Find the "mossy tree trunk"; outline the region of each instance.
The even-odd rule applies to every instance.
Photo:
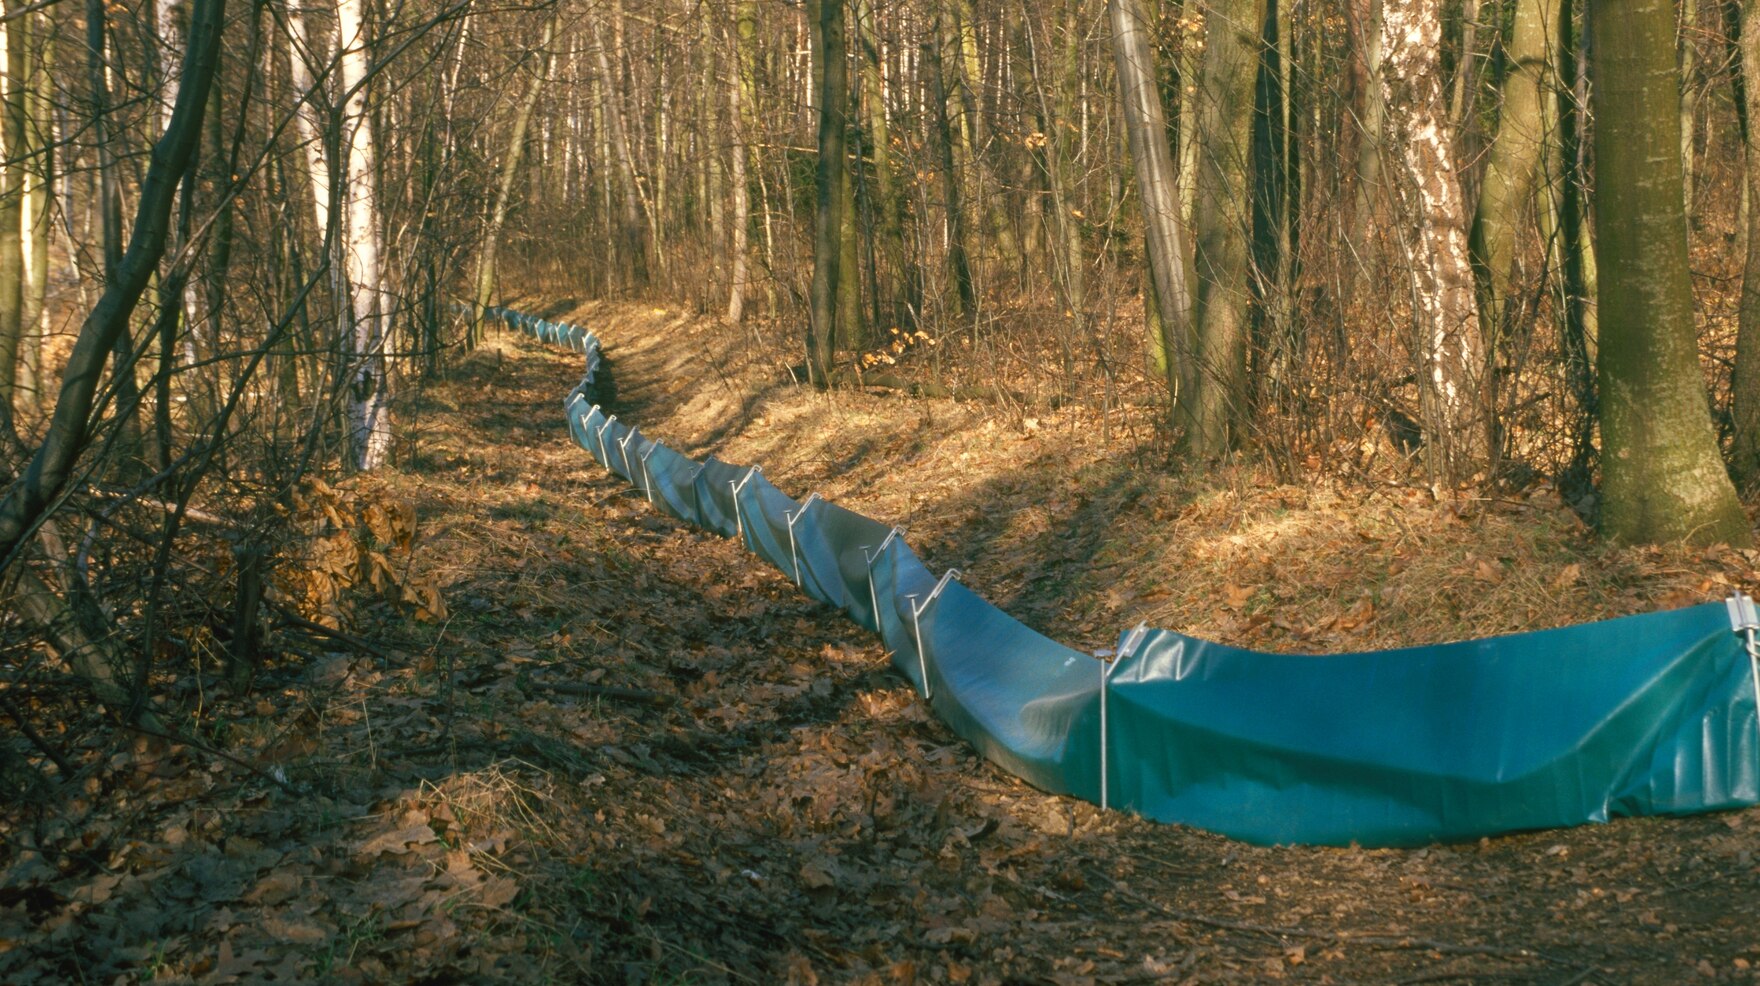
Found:
[[[1251,140],[1265,0],[1214,0],[1207,9],[1199,90],[1197,195],[1194,214],[1196,291],[1193,371],[1190,390],[1181,395],[1188,427],[1184,440],[1187,452],[1200,461],[1218,461],[1238,440],[1245,409],[1248,330]]]
[[[1750,543],[1751,531],[1719,454],[1700,370],[1692,308],[1680,145],[1680,82],[1675,54],[1674,10],[1670,0],[1594,0],[1589,8],[1596,32],[1591,58],[1596,173],[1593,200],[1597,222],[1600,328],[1598,383],[1602,443],[1602,529],[1611,539],[1628,542]]]

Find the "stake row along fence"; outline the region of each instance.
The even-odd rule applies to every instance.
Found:
[[[991,761],[1039,788],[1167,822],[1183,823],[1257,843],[1412,845],[1643,815],[1688,813],[1750,805],[1760,799],[1760,675],[1753,644],[1760,620],[1745,595],[1719,603],[1538,632],[1406,649],[1314,656],[1252,652],[1141,625],[1121,633],[1116,649],[1098,656],[1067,647],[1034,632],[959,583],[956,570],[936,575],[910,550],[902,531],[810,494],[802,501],[784,494],[755,467],[685,457],[594,402],[606,377],[600,339],[584,328],[494,307],[487,314],[544,342],[583,353],[586,373],[563,402],[573,440],[660,510],[706,531],[738,539],[807,594],[881,636],[896,668],[945,722]]]

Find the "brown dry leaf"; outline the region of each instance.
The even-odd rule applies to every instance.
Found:
[[[411,844],[421,845],[436,841],[437,836],[429,825],[424,822],[410,825],[404,828],[372,837],[359,845],[356,850],[357,855],[370,856],[388,852],[399,853],[407,852]]]
[[[1503,570],[1490,560],[1480,559],[1475,563],[1474,576],[1477,580],[1490,584],[1499,584],[1503,579]]]
[[[827,865],[817,860],[810,860],[800,868],[800,876],[804,885],[809,889],[816,889],[832,887],[837,881],[835,876]]]
[[[1581,565],[1574,562],[1562,568],[1552,581],[1553,588],[1562,590],[1574,585],[1581,579]]]
[[[275,905],[284,902],[298,890],[302,878],[297,874],[283,870],[277,870],[264,877],[242,898],[249,903],[265,905]]]
[[[489,908],[499,908],[511,903],[521,890],[519,883],[511,875],[492,878],[482,885],[479,900],[482,906]]]
[[[329,939],[329,932],[312,922],[299,919],[286,919],[276,915],[265,915],[261,924],[263,931],[280,940],[301,944],[317,944]]]
[[[1255,589],[1239,586],[1230,582],[1222,588],[1226,606],[1231,609],[1242,610],[1248,605],[1255,593]]]

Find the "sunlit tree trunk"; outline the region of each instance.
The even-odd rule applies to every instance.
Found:
[[[1402,172],[1397,183],[1407,219],[1412,225],[1405,241],[1417,342],[1420,397],[1427,466],[1435,478],[1451,481],[1466,480],[1488,461],[1487,415],[1482,393],[1485,358],[1468,247],[1466,213],[1453,157],[1454,142],[1446,114],[1440,64],[1440,0],[1386,0],[1382,12],[1382,80],[1390,144],[1398,155]]]
[[[1477,256],[1487,273],[1487,325],[1500,337],[1509,330],[1507,304],[1518,285],[1523,256],[1521,242],[1524,232],[1538,229],[1541,244],[1551,247],[1553,195],[1543,193],[1549,180],[1546,167],[1549,144],[1555,144],[1553,118],[1550,105],[1552,72],[1550,56],[1561,10],[1558,0],[1516,0],[1513,28],[1505,50],[1508,63],[1495,137],[1491,146],[1476,215]]]
[[[0,145],[3,150],[3,165],[0,169],[0,428],[11,431],[19,356],[23,332],[24,274],[22,223],[24,161],[29,153],[26,146],[25,79],[22,73],[28,41],[21,21],[15,20],[0,26],[5,31],[5,71],[0,74]]]
[[[1127,134],[1143,213],[1148,260],[1157,314],[1161,324],[1159,344],[1166,355],[1168,383],[1176,412],[1188,405],[1183,396],[1190,381],[1189,335],[1192,306],[1186,279],[1187,260],[1179,224],[1178,191],[1151,49],[1139,0],[1108,0],[1114,54]]]
[[[754,0],[741,0],[736,7],[734,39],[733,78],[729,87],[730,115],[730,131],[733,135],[730,163],[730,174],[733,196],[730,291],[727,315],[729,321],[737,324],[743,319],[747,291],[750,213],[749,182],[747,174],[749,145],[753,131],[751,115],[752,92],[756,39],[756,14]]]
[[[539,45],[539,63],[517,108],[503,162],[490,220],[484,234],[478,265],[475,303],[469,341],[473,346],[481,334],[485,310],[493,299],[496,287],[496,257],[500,238],[525,150],[527,131],[537,104],[554,66],[553,44],[559,13],[554,10],[545,23]]]
[[[33,405],[40,401],[42,368],[41,361],[42,341],[49,329],[49,311],[46,303],[49,265],[49,242],[53,223],[50,213],[54,154],[53,145],[55,96],[52,75],[54,44],[53,25],[45,12],[12,22],[32,34],[30,70],[28,74],[28,141],[34,152],[27,166],[24,226],[27,233],[25,301],[19,378],[20,396]]]
[[[1201,462],[1219,460],[1240,437],[1237,427],[1244,417],[1246,393],[1248,262],[1251,216],[1249,193],[1251,136],[1265,0],[1230,0],[1210,4],[1206,20],[1199,97],[1199,174],[1194,219],[1196,238],[1195,264],[1194,363],[1190,390],[1180,396],[1187,406],[1186,450]]]
[[[384,464],[391,446],[390,399],[387,369],[388,316],[383,265],[383,236],[380,224],[373,124],[367,101],[368,37],[365,29],[363,0],[337,0],[339,82],[343,101],[339,145],[342,211],[338,240],[348,291],[344,337],[346,341],[349,435],[354,467],[370,471]]]
[[[1596,0],[1589,6],[1596,32],[1591,53],[1596,173],[1594,192],[1600,281],[1599,411],[1603,446],[1602,529],[1614,540],[1632,542],[1750,543],[1751,533],[1717,448],[1700,371],[1689,274],[1680,146],[1680,83],[1674,49],[1674,18],[1671,0]]]

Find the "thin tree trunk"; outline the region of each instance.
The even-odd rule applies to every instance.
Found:
[[[594,20],[594,35],[604,127],[609,140],[620,185],[621,221],[618,231],[621,256],[630,267],[626,283],[636,287],[645,286],[648,280],[647,259],[647,225],[636,179],[636,168],[616,75],[614,75],[599,23]]]
[[[28,78],[28,142],[34,151],[26,172],[25,227],[28,231],[26,257],[25,318],[21,333],[22,354],[20,361],[19,385],[21,397],[33,407],[40,403],[42,385],[41,347],[49,328],[49,311],[46,303],[49,265],[49,243],[53,222],[48,212],[53,201],[52,185],[54,166],[53,135],[54,87],[52,61],[54,48],[53,25],[45,11],[13,22],[22,30],[29,29],[32,35],[30,72]]]
[[[1600,281],[1599,411],[1603,444],[1602,529],[1612,539],[1629,542],[1750,543],[1751,532],[1717,448],[1700,370],[1689,273],[1680,145],[1680,83],[1674,49],[1674,18],[1671,0],[1595,0],[1590,8],[1596,33],[1591,55],[1596,173],[1594,196]]]
[[[748,276],[750,202],[747,172],[749,144],[753,130],[750,108],[756,45],[756,14],[754,0],[741,0],[737,7],[734,37],[734,78],[729,88],[729,128],[733,136],[730,169],[733,197],[730,292],[727,314],[728,321],[737,324],[743,319]]]
[[[1489,455],[1486,407],[1482,397],[1485,357],[1469,255],[1466,214],[1453,157],[1454,142],[1445,110],[1440,67],[1440,0],[1387,0],[1383,8],[1383,85],[1390,135],[1403,167],[1398,187],[1412,228],[1407,249],[1419,365],[1420,396],[1427,465],[1432,477],[1451,482],[1465,480],[1487,465]]]
[[[1356,32],[1366,84],[1362,91],[1362,102],[1355,167],[1356,195],[1353,212],[1355,241],[1360,247],[1369,244],[1378,226],[1383,200],[1383,145],[1386,137],[1384,90],[1382,85],[1383,35],[1382,31],[1383,15],[1382,0],[1347,0],[1349,9],[1356,17]]]
[[[948,233],[947,266],[954,293],[946,302],[950,321],[961,321],[976,309],[955,151],[955,139],[946,109],[948,101],[942,54],[931,45],[924,44],[921,55],[929,84],[929,127],[938,157],[937,163],[941,181]]]
[[[350,446],[354,467],[367,472],[384,464],[390,449],[391,433],[386,348],[389,339],[383,277],[383,236],[379,221],[375,136],[367,99],[368,41],[364,19],[363,0],[337,0],[338,66],[343,103],[339,147],[343,215],[338,240],[348,291],[345,328]]]
[[[23,181],[24,163],[29,154],[26,138],[25,90],[27,81],[24,74],[28,41],[22,19],[3,24],[7,69],[0,78],[0,145],[4,166],[0,170],[0,430],[9,435],[13,428],[14,397],[23,326],[24,284],[24,260],[22,235]]]
[[[1760,489],[1760,209],[1755,206],[1760,197],[1760,9],[1750,2],[1742,10],[1740,32],[1739,95],[1745,107],[1745,179],[1748,205],[1746,220],[1746,251],[1732,387],[1732,470],[1737,482],[1746,490]]]
[[[543,89],[548,82],[554,65],[553,44],[560,12],[558,7],[545,22],[539,45],[539,63],[518,106],[513,123],[488,226],[485,231],[478,263],[476,294],[468,343],[474,345],[481,337],[485,311],[493,299],[496,287],[496,258],[500,237],[525,149],[527,130]]]
[[[91,435],[93,402],[105,362],[127,330],[135,306],[162,257],[168,235],[172,203],[182,176],[193,160],[218,55],[225,0],[194,0],[183,74],[170,127],[155,145],[139,192],[136,217],[128,248],[83,324],[64,368],[59,396],[45,436],[19,480],[0,503],[0,568],[15,560],[20,543],[36,527],[65,486]]]
[[[1143,211],[1148,260],[1161,331],[1160,345],[1167,356],[1167,379],[1177,418],[1187,405],[1183,395],[1191,383],[1190,336],[1192,304],[1186,279],[1187,264],[1184,240],[1180,231],[1178,192],[1154,64],[1139,0],[1109,0],[1113,47],[1129,145]]]
[[[818,77],[818,156],[815,178],[816,201],[813,275],[810,292],[810,316],[806,338],[808,379],[817,386],[829,386],[839,331],[839,284],[843,254],[845,138],[847,123],[847,77],[844,38],[843,0],[809,0],[809,16],[813,25],[814,74]]]

